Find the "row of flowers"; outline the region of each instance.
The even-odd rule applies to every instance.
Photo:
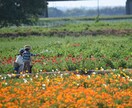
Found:
[[[89,57],[85,57],[81,55],[74,57],[71,55],[63,56],[59,56],[47,57],[43,55],[40,55],[40,56],[33,58],[32,62],[33,64],[33,70],[34,72],[38,72],[40,70],[50,71],[54,69],[58,69],[62,71],[67,70],[72,71],[70,70],[82,69],[86,69],[84,68],[91,69],[96,69],[96,68],[100,69],[100,67],[103,67],[105,69],[114,69],[114,68],[118,69],[120,67],[127,68],[131,68],[131,61],[130,57],[120,59],[112,58],[114,59],[109,59],[109,58],[104,56],[100,57],[95,57],[93,56]],[[5,73],[12,73],[13,71],[13,63],[15,60],[15,58],[13,57],[7,57],[9,58],[3,57],[5,58],[0,58],[0,72]]]
[[[85,107],[95,108],[102,107],[100,108],[107,107],[112,107],[125,108],[123,107],[131,108],[132,106],[132,77],[130,73],[127,75],[123,72],[121,71],[117,73],[112,72],[109,74],[102,75],[98,74],[85,75],[73,74],[58,74],[44,75],[46,74],[40,75],[40,74],[21,76],[19,79],[14,77],[13,79],[9,79],[6,77],[1,75],[0,78],[0,107],[4,107],[9,108],[9,107],[16,108],[32,108],[30,107],[37,108],[57,108],[71,107],[74,108],[87,108]]]

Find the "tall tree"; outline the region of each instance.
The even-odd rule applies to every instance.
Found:
[[[14,25],[18,26],[22,24],[30,24],[36,21],[37,20],[39,15],[41,15],[46,6],[45,1],[46,0],[0,0],[0,25],[1,27],[6,26]]]

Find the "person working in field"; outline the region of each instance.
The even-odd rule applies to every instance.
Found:
[[[27,45],[26,46],[25,44],[24,49],[25,50],[22,55],[24,64],[23,72],[26,73],[24,72],[32,73],[32,69],[31,60],[31,56],[37,56],[37,54],[33,54],[30,52],[31,48],[31,46]]]
[[[23,56],[24,49],[23,48],[19,50],[19,52],[18,56],[17,56],[15,61],[14,64],[14,70],[17,74],[21,74],[19,73],[23,71],[24,64],[22,54]]]

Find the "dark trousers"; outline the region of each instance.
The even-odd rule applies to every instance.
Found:
[[[23,71],[29,73],[30,73],[30,69],[31,71],[30,66],[30,61],[24,61],[24,66]]]

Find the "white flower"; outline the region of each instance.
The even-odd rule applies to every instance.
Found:
[[[47,85],[43,84],[41,85],[44,87]]]
[[[34,76],[37,78],[38,78],[38,75]]]
[[[116,69],[113,69],[114,72]]]
[[[6,79],[6,77],[3,78]]]
[[[64,75],[69,75],[69,73],[64,73]]]
[[[102,72],[104,70],[102,66],[100,69]]]
[[[11,78],[11,75],[9,74],[6,75]]]
[[[76,78],[80,78],[80,75],[79,74],[75,75],[78,77]]]
[[[61,84],[59,81],[58,84]]]
[[[81,85],[77,83],[77,86]]]
[[[60,77],[63,78],[63,74],[60,74]]]
[[[104,84],[102,85],[106,87],[108,85]]]
[[[94,71],[92,74],[96,74]]]
[[[8,85],[7,81],[6,83],[5,81],[5,85]]]
[[[132,79],[129,79],[130,82],[132,82]]]
[[[43,87],[41,88],[45,90],[47,88]]]
[[[88,75],[88,78],[90,78],[90,75]]]
[[[25,79],[23,79],[24,83],[25,83],[29,82]]]
[[[2,80],[5,78],[1,77]]]
[[[45,52],[49,52],[47,48],[45,51]]]
[[[34,79],[30,78],[31,81]]]
[[[39,71],[42,72],[42,70]]]
[[[120,77],[120,74],[118,74],[116,75]]]
[[[48,82],[51,80],[47,79],[47,83]]]
[[[42,89],[46,89],[46,85],[44,84],[42,84]]]
[[[126,69],[123,69],[124,72]]]
[[[23,77],[25,77],[25,74],[23,74]]]

